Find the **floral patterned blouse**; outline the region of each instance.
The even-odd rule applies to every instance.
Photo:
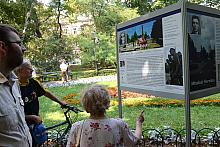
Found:
[[[127,124],[121,119],[107,118],[105,119],[99,119],[97,120],[93,119],[89,119],[77,122],[73,124],[70,133],[68,140],[67,147],[133,147],[137,143],[138,139],[131,131],[128,127]]]

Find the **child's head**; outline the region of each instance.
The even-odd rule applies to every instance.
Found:
[[[81,102],[83,106],[86,111],[87,112],[93,115],[97,115],[102,114],[106,112],[106,109],[108,109],[110,105],[110,96],[108,92],[105,87],[104,87],[100,85],[91,85],[93,86],[89,87],[82,92],[81,97]]]

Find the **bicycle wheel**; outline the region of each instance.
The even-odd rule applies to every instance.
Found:
[[[62,130],[48,130],[47,133],[48,138],[46,142],[41,146],[44,147],[65,147],[67,143],[67,139],[69,135],[69,130],[66,134],[65,131],[65,129],[60,129]]]

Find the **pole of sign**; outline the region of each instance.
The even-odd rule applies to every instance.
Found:
[[[122,102],[121,93],[120,86],[118,86],[118,104],[119,114],[119,118],[120,118],[124,117],[122,115]],[[119,77],[118,76],[118,78],[119,78]]]
[[[185,95],[185,118],[186,136],[186,147],[191,147],[191,124],[190,107],[190,85],[189,64],[189,53],[188,42],[188,38],[187,31],[188,33],[187,26],[187,11],[186,6],[187,0],[183,0],[182,3],[182,15],[183,25],[182,25],[183,30],[183,34],[184,42],[183,40],[184,56],[184,63],[185,67],[184,70],[185,79],[184,77]]]
[[[119,114],[119,118],[122,118],[122,100],[121,95],[120,80],[120,73],[119,68],[120,64],[119,57],[119,45],[118,40],[117,25],[116,28],[116,48],[117,62],[117,77],[118,91],[118,106]]]
[[[94,67],[95,65],[96,77],[98,74],[98,65],[96,57],[96,46],[97,48],[96,44],[100,43],[96,41],[98,41],[98,38],[96,32],[92,32],[92,35],[94,44],[94,48],[93,53],[94,51]]]

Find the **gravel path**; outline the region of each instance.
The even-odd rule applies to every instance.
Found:
[[[109,76],[99,76],[97,77],[83,78],[75,80],[72,80],[67,82],[57,81],[45,82],[42,84],[46,87],[54,87],[69,86],[79,84],[86,84],[99,82],[108,81],[113,81],[117,79],[117,76],[116,75],[113,75]]]

